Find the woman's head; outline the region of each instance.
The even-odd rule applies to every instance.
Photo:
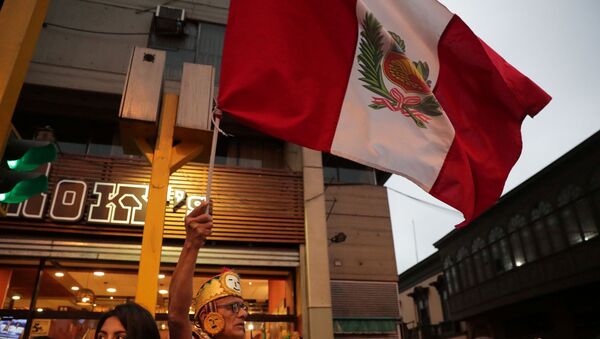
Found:
[[[99,319],[96,330],[95,339],[146,339],[144,338],[156,339],[160,338],[159,332],[155,321],[150,313],[146,309],[139,305],[134,303],[120,304],[112,310],[106,313]]]

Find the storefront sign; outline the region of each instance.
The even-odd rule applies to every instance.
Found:
[[[51,319],[34,319],[32,324],[31,331],[31,335],[32,337],[41,336],[48,336],[50,328],[51,323]]]
[[[95,182],[91,188],[85,181],[64,179],[58,182],[51,194],[52,198],[48,210],[48,217],[52,220],[58,222],[78,222],[84,217],[89,192],[92,196],[85,220],[90,223],[132,225],[144,225],[148,200],[148,184],[132,184],[101,182]],[[32,198],[20,204],[10,204],[7,213],[7,217],[19,217],[27,219],[43,219],[48,199],[47,193]],[[188,196],[185,191],[169,188],[167,198],[171,205],[177,208],[187,208],[188,212],[205,200],[204,196],[192,195]]]

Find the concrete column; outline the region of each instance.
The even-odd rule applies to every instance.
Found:
[[[321,153],[306,148],[302,148],[305,210],[305,248],[306,270],[306,293],[307,313],[302,321],[307,322],[308,333],[303,333],[304,338],[315,339],[333,339],[333,328],[331,298],[326,216],[322,161]]]

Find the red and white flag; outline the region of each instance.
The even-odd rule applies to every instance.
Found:
[[[221,109],[254,128],[284,140],[353,160],[366,165],[406,177],[437,198],[460,210],[469,222],[499,199],[508,174],[521,152],[521,124],[526,115],[534,116],[550,101],[550,97],[533,82],[510,65],[474,34],[461,19],[434,0],[344,0],[260,1],[232,0],[224,48],[218,101]]]

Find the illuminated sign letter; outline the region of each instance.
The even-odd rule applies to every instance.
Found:
[[[99,182],[94,185],[93,193],[97,196],[97,201],[91,205],[88,217],[88,222],[137,225],[143,225],[145,220],[148,195],[148,185],[136,184],[101,183]]]
[[[82,217],[87,194],[87,185],[84,181],[72,180],[61,180],[56,186],[49,214],[51,219],[57,221],[78,221]]]

